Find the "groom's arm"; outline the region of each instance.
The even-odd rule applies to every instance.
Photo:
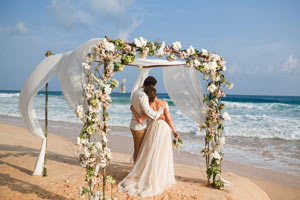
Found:
[[[143,112],[150,118],[156,120],[160,117],[161,114],[160,113],[155,111],[150,107],[149,102],[148,96],[145,94],[140,97],[140,105]]]

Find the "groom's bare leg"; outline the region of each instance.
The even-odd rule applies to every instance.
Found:
[[[142,143],[142,141],[144,137],[144,135],[146,131],[146,129],[138,130],[132,130],[131,128],[132,136],[133,134],[134,144],[134,154],[133,159],[134,157],[134,164],[136,161],[137,157],[140,147]]]

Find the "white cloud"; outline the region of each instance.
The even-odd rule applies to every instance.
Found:
[[[134,18],[130,26],[126,29],[120,29],[118,35],[117,33],[117,38],[119,38],[125,41],[129,41],[129,36],[130,32],[131,32],[137,27],[140,25],[140,22],[139,22],[135,19]]]
[[[0,27],[0,33],[8,35],[14,35],[23,34],[28,32],[28,28],[26,27],[25,23],[21,21],[22,22],[17,23],[14,27]]]
[[[85,0],[85,2],[87,2],[88,7],[97,14],[99,14],[108,17],[113,17],[120,18],[128,15],[129,14],[127,10],[129,6],[133,3],[134,3],[134,0]]]
[[[72,1],[68,0],[52,0],[51,4],[52,5],[48,6],[49,16],[52,23],[60,27],[68,30],[72,30],[76,29],[85,28],[90,25],[91,25],[92,21],[92,16],[88,13],[83,11],[79,6],[74,4]]]
[[[228,66],[227,64],[227,70],[229,74],[235,74],[239,72],[239,68],[236,62],[233,63]]]
[[[129,37],[129,33],[133,31],[140,24],[129,10],[130,6],[134,3],[134,0],[86,0],[82,1],[60,0],[52,0],[51,4],[48,7],[49,16],[52,24],[61,28],[68,31],[78,30],[89,31],[95,34],[103,33],[103,31],[112,36],[115,35],[127,41]]]
[[[282,70],[286,72],[293,72],[299,69],[300,69],[300,66],[298,62],[298,59],[293,57],[291,54],[283,64],[282,66]]]
[[[25,33],[29,31],[28,30],[24,22],[18,22],[20,23],[16,24],[16,28],[17,32],[21,33]]]

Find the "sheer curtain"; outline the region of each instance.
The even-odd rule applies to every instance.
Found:
[[[141,66],[146,66],[144,67],[156,65],[156,66],[165,65],[170,65],[168,66],[176,65],[180,65],[184,63],[180,61],[175,61],[171,62],[166,60],[160,59],[144,59],[138,58],[130,65]],[[149,74],[151,68],[142,68],[140,72],[132,89],[131,94],[136,90],[142,86],[144,81]],[[159,82],[158,84],[160,84]]]
[[[60,61],[63,54],[58,54],[45,58],[31,74],[27,79],[25,83],[22,88],[19,98],[19,109],[20,115],[24,122],[26,126],[33,134],[42,138],[43,140],[41,147],[40,153],[36,163],[33,175],[41,175],[43,169],[44,157],[46,146],[46,139],[38,121],[36,115],[34,108],[33,101],[35,96],[42,88],[55,74],[57,66],[56,64]]]
[[[135,91],[141,87],[142,87],[144,81],[147,77],[149,74],[151,68],[142,68],[139,74],[139,75],[136,80],[134,85],[133,86],[131,93],[131,97],[134,91]]]
[[[88,41],[73,51],[62,54],[58,54],[50,56],[44,59],[29,76],[23,86],[19,98],[19,109],[20,115],[24,122],[24,123],[31,133],[44,139],[43,140],[39,156],[36,163],[33,175],[41,175],[42,173],[46,143],[44,133],[38,121],[33,103],[34,98],[38,91],[42,89],[45,85],[56,73],[60,81],[62,90],[66,101],[74,113],[78,104],[85,105],[82,88],[82,82],[84,82],[86,78],[83,74],[82,69],[82,62],[84,62],[88,52],[95,45],[99,38],[95,38]]]
[[[83,70],[82,63],[85,62],[87,55],[90,51],[100,39],[101,38],[94,38],[83,44],[73,51],[65,54],[64,56],[58,64],[56,73],[60,81],[60,83],[64,97],[70,108],[76,114],[76,109],[78,105],[83,105],[85,110],[87,108],[87,103],[84,97],[84,93],[83,89],[82,84],[87,82],[87,78]]]
[[[189,68],[184,65],[179,66],[165,67],[163,70],[163,75],[164,85],[167,92],[171,99],[179,110],[194,121],[199,124],[205,121],[206,116],[201,111],[203,104],[203,95],[200,82],[199,76],[199,72],[193,68]]]

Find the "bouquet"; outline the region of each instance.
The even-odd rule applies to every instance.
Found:
[[[174,137],[173,142],[174,149],[177,149],[183,146],[184,144],[184,142],[178,137],[179,135],[176,131],[174,134],[175,139]]]

